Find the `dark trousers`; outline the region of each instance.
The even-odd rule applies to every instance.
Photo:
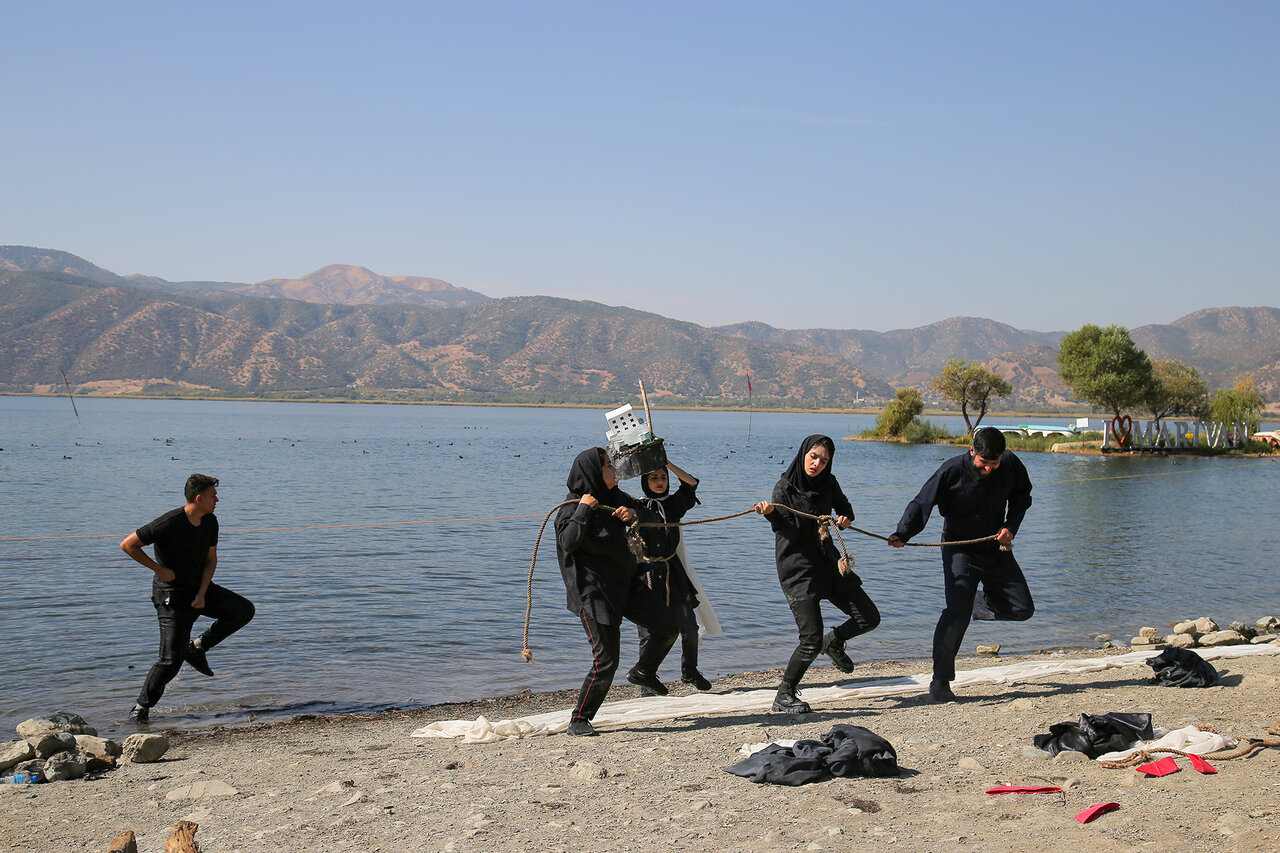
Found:
[[[694,609],[685,603],[676,612],[682,648],[681,673],[682,678],[691,678],[698,670],[699,636],[698,625]],[[638,630],[640,657],[645,658],[647,647],[654,642],[653,635],[641,625]]]
[[[823,623],[820,605],[821,599],[789,599],[787,599],[796,622],[799,634],[799,643],[792,655],[783,676],[783,682],[793,686],[797,685],[821,650],[823,642]],[[850,617],[832,631],[839,640],[846,641],[876,628],[880,623],[880,615],[875,605],[859,584],[846,582],[837,584],[828,600]]]
[[[592,649],[592,667],[583,682],[571,719],[591,720],[603,703],[619,664],[621,625],[600,623],[589,608],[584,608],[579,615]],[[649,630],[651,640],[643,649],[634,668],[645,674],[656,675],[658,667],[673,645],[679,632],[671,622],[667,611],[646,587],[638,586],[630,596],[626,618]]]
[[[959,548],[943,547],[942,554],[944,573],[945,607],[936,626],[933,642],[933,679],[950,682],[955,679],[955,658],[971,619],[1009,621],[1025,621],[1034,614],[1034,604],[1023,574],[1011,551],[969,552]],[[979,582],[984,590],[981,598],[976,595]]]
[[[212,618],[214,622],[201,637],[201,646],[207,650],[212,648],[249,622],[255,614],[255,607],[247,598],[211,582],[206,592],[204,610],[195,610],[190,605],[195,593],[155,581],[152,593],[153,603],[156,608],[160,631],[159,657],[149,671],[136,703],[149,708],[159,701],[168,683],[176,676],[182,665],[195,620],[201,616]]]

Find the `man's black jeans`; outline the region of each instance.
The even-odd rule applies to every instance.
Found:
[[[196,618],[203,616],[216,620],[201,637],[201,646],[207,651],[248,623],[254,617],[255,607],[247,598],[211,582],[206,592],[204,610],[195,610],[190,606],[195,594],[191,589],[172,586],[157,579],[153,581],[152,600],[156,608],[160,631],[159,657],[148,673],[136,703],[149,709],[159,701],[167,685],[180,670]]]

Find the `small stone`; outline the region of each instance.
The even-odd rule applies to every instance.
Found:
[[[97,773],[110,770],[115,769],[117,765],[117,758],[114,756],[100,756],[91,754],[86,756],[85,768],[87,773]]]
[[[121,746],[117,741],[86,734],[76,734],[74,738],[77,748],[88,755],[105,757],[110,756],[119,756],[122,752]]]
[[[1150,640],[1157,639],[1162,635],[1156,627],[1142,627],[1139,631],[1139,636]]]
[[[1130,646],[1148,646],[1153,644],[1153,639],[1151,638],[1140,636],[1131,638]]]
[[[338,780],[327,785],[316,791],[314,795],[331,794],[340,793],[348,789],[354,788],[354,780]]]
[[[1203,634],[1212,633],[1218,631],[1219,627],[1215,621],[1208,617],[1202,617],[1195,620],[1196,632]]]
[[[343,808],[365,802],[368,800],[367,795],[360,791],[355,791],[347,800],[342,803]]]
[[[148,733],[137,733],[127,737],[122,746],[122,756],[129,763],[150,763],[159,760],[169,748],[169,742],[164,735]]]
[[[1195,634],[1179,634],[1175,633],[1167,636],[1165,640],[1169,647],[1186,649],[1195,647],[1197,643]]]
[[[986,656],[999,656],[1000,646],[999,644],[994,644],[992,645],[980,645],[976,647],[976,654]]]
[[[76,714],[64,711],[59,711],[46,716],[31,718],[18,724],[17,731],[20,737],[28,740],[34,736],[38,736],[54,732],[61,732],[74,735],[79,734],[97,735],[97,731],[93,726],[88,725],[84,719]]]
[[[1250,644],[1257,644],[1280,641],[1280,634],[1261,634],[1251,639]]]
[[[1093,760],[1081,752],[1073,750],[1063,750],[1057,754],[1054,758],[1055,763],[1089,763]]]
[[[1252,626],[1247,625],[1243,622],[1239,621],[1232,621],[1229,626],[1229,629],[1237,632],[1247,639],[1250,639],[1257,634],[1257,630]]]
[[[1093,637],[1095,642],[1103,643],[1112,640],[1113,636],[1109,634],[1098,634]]]
[[[588,761],[578,761],[569,770],[569,774],[575,778],[586,780],[604,779],[609,775],[608,771],[604,766]]]
[[[957,763],[957,769],[968,771],[982,772],[986,772],[986,768],[973,758],[969,757],[961,758]]]
[[[37,757],[47,758],[58,753],[76,749],[75,736],[64,732],[49,732],[42,735],[35,736],[29,735],[26,739],[31,745]]]
[[[1052,757],[1047,751],[1034,747],[1023,749],[1022,755],[1027,758],[1042,760],[1046,760]]]
[[[1181,635],[1194,635],[1197,633],[1196,628],[1196,622],[1193,620],[1185,620],[1174,625],[1173,630],[1174,634]]]
[[[35,753],[30,744],[24,740],[9,743],[0,748],[0,772],[6,771],[18,763],[35,758]]]
[[[239,792],[221,780],[215,780],[201,781],[178,787],[166,793],[165,799],[170,801],[179,800],[200,800],[219,797],[234,796]]]
[[[1255,622],[1255,627],[1260,631],[1264,631],[1268,633],[1275,633],[1277,628],[1280,628],[1280,618],[1273,616],[1267,616],[1259,619]]]
[[[133,831],[126,831],[111,840],[107,853],[138,853],[135,835]]]
[[[45,762],[45,779],[50,782],[71,780],[83,778],[86,770],[85,763],[85,756],[77,750],[63,751],[49,757]]]
[[[1199,639],[1200,646],[1211,647],[1240,644],[1247,642],[1245,637],[1236,631],[1230,630],[1224,630],[1204,634]]]

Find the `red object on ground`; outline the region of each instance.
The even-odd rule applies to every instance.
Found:
[[[1082,823],[1088,823],[1100,815],[1118,809],[1120,804],[1111,802],[1095,804],[1090,806],[1075,816],[1078,821]]]
[[[987,790],[986,793],[992,795],[1008,793],[1057,793],[1062,791],[1060,787],[1044,786],[1006,786],[997,786]]]
[[[1150,776],[1163,776],[1172,774],[1178,772],[1180,768],[1177,765],[1173,757],[1168,756],[1157,761],[1137,767],[1136,770]]]
[[[1203,774],[1216,774],[1218,771],[1204,759],[1197,755],[1189,754],[1188,757],[1194,769]]]

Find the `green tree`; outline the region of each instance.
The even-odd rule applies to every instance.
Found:
[[[1009,395],[1013,389],[1010,383],[977,361],[967,363],[962,359],[954,358],[947,361],[939,374],[932,381],[932,387],[945,398],[959,405],[967,428],[967,434],[972,435],[987,412],[990,398]],[[976,420],[971,421],[969,413],[970,406],[977,410]]]
[[[1103,328],[1093,324],[1087,324],[1080,329],[1063,337],[1057,356],[1058,374],[1075,394],[1087,400],[1090,404],[1112,412],[1119,418],[1123,410],[1144,403],[1153,381],[1152,365],[1147,355],[1135,345],[1124,327],[1113,325]]]
[[[1164,359],[1153,361],[1153,379],[1144,403],[1157,422],[1169,416],[1185,416],[1203,418],[1208,414],[1208,387],[1195,368],[1175,359]]]
[[[894,398],[887,403],[876,421],[876,433],[892,437],[900,437],[905,429],[924,411],[924,401],[919,391],[911,387],[904,387],[897,390]]]
[[[1238,377],[1234,387],[1230,389],[1219,389],[1214,392],[1209,403],[1209,415],[1211,420],[1229,424],[1239,423],[1247,426],[1250,433],[1256,432],[1260,423],[1261,411],[1267,400],[1256,387],[1254,373],[1245,373]]]

